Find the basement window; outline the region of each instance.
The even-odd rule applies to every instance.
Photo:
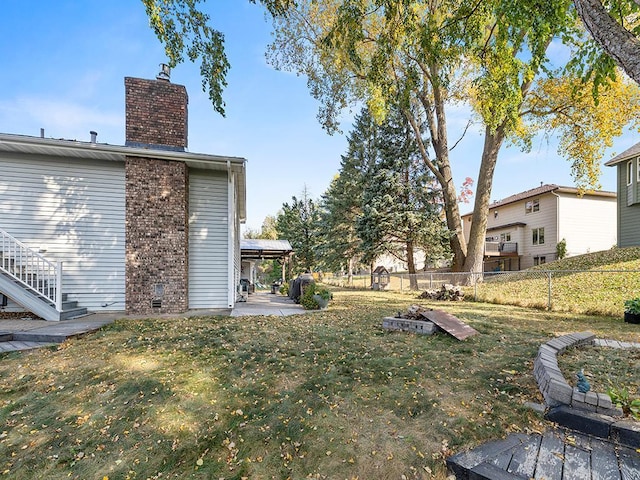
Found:
[[[534,260],[534,266],[541,265],[545,263],[546,263],[546,256],[536,256],[532,259]]]

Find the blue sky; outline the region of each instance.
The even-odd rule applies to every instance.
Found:
[[[46,137],[89,140],[89,130],[96,130],[101,143],[124,145],[124,76],[154,78],[165,59],[163,49],[151,31],[141,2],[134,0],[3,0],[0,21],[0,132],[39,136],[42,127]],[[270,39],[271,24],[265,19],[263,8],[245,0],[207,0],[202,7],[211,15],[213,26],[223,32],[231,68],[225,95],[227,117],[217,115],[203,91],[197,66],[187,63],[179,65],[172,72],[171,81],[186,86],[189,94],[189,151],[247,158],[247,227],[259,229],[266,215],[275,215],[283,203],[300,194],[305,186],[315,199],[325,191],[340,165],[340,157],[347,149],[346,135],[351,125],[343,124],[343,134],[330,136],[323,131],[316,118],[319,104],[309,95],[305,78],[275,70],[266,63],[264,54]],[[496,171],[492,198],[496,200],[545,183],[572,185],[569,162],[557,156],[554,140],[537,140],[531,153],[525,154],[514,147],[502,149]],[[476,179],[483,139],[477,131],[471,131],[453,152],[454,176],[458,186],[466,175]],[[631,132],[617,140],[611,152],[619,153],[640,140],[638,132]],[[603,167],[602,188],[615,191],[615,169]],[[465,123],[463,109],[449,117],[453,129]],[[463,213],[472,209],[467,205],[462,207]]]

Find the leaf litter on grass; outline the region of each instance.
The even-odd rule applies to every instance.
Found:
[[[414,296],[375,292],[335,291],[333,304],[327,311],[292,317],[217,317],[122,320],[94,334],[64,343],[61,348],[3,355],[0,364],[0,472],[11,478],[325,478],[447,478],[444,460],[451,453],[515,431],[541,430],[541,419],[523,407],[524,402],[541,400],[530,370],[539,344],[561,332],[585,330],[585,324],[620,339],[629,337],[629,330],[609,319],[560,314],[476,303],[432,304],[461,318],[481,333],[461,343],[446,335],[424,336],[382,330],[381,320],[415,302]]]

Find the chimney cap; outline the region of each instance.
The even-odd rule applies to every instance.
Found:
[[[170,81],[170,76],[171,70],[168,64],[162,63],[158,65],[160,65],[161,70],[156,77],[157,80],[168,81],[166,82]]]

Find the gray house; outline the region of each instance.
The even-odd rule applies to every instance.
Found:
[[[640,142],[605,163],[606,166],[612,166],[617,168],[617,217],[618,233],[617,235],[619,247],[627,247],[640,245]]]
[[[171,83],[166,75],[154,80],[125,78],[126,145],[98,144],[94,131],[87,142],[5,134],[0,134],[0,308],[7,311],[30,311],[48,320],[60,320],[87,310],[91,312],[120,311],[139,314],[184,312],[189,309],[233,308],[237,299],[241,265],[240,226],[246,217],[245,159],[187,152],[187,95],[185,87]]]

